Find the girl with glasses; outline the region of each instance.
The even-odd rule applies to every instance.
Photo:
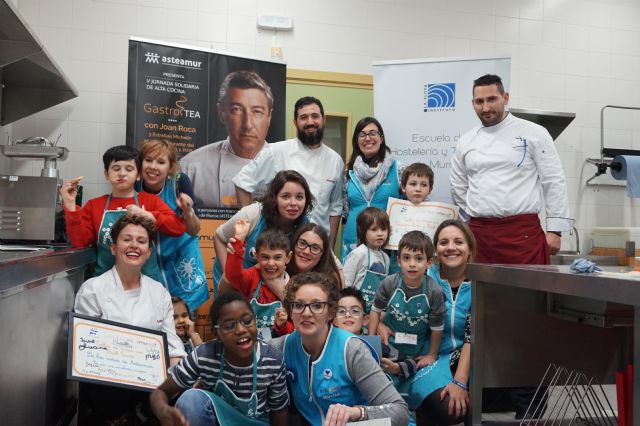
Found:
[[[344,425],[349,422],[380,418],[390,418],[394,426],[408,424],[408,412],[406,404],[379,367],[372,348],[354,335],[331,324],[335,316],[340,293],[326,275],[312,272],[294,276],[287,286],[286,293],[287,308],[296,328],[292,334],[271,341],[284,352],[288,383],[291,389],[295,406],[304,419],[313,426]]]
[[[367,207],[376,207],[386,211],[388,197],[400,198],[400,175],[399,164],[390,156],[390,150],[386,145],[384,132],[378,120],[372,117],[365,117],[360,120],[355,127],[352,139],[352,154],[345,168],[343,195],[344,204],[343,209],[343,220],[342,261],[344,262],[348,254],[358,246],[356,219],[360,212]]]
[[[329,245],[329,238],[323,227],[313,223],[309,223],[303,225],[298,229],[293,238],[293,258],[286,268],[290,276],[308,272],[319,272],[328,275],[336,284],[339,289],[343,287],[344,279],[342,272],[342,266],[333,253]]]
[[[152,409],[162,424],[198,426],[203,425],[242,425],[251,426],[288,424],[288,413],[289,397],[286,385],[286,376],[282,353],[257,338],[256,318],[248,301],[239,293],[231,291],[219,296],[213,302],[210,313],[211,321],[215,329],[217,338],[199,346],[170,371],[170,377],[153,392],[150,397]],[[167,402],[185,390],[178,399],[174,408]],[[202,389],[194,389],[193,386],[200,379]]]

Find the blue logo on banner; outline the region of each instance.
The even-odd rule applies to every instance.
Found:
[[[424,96],[425,103],[424,104],[424,112],[451,111],[455,111],[455,83],[430,83],[425,85]]]

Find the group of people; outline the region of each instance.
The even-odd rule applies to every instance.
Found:
[[[76,297],[75,312],[167,332],[171,365],[169,378],[150,396],[150,409],[163,424],[286,424],[339,425],[369,419],[390,418],[393,425],[455,424],[463,421],[469,408],[471,284],[465,274],[470,260],[497,263],[549,263],[549,254],[560,249],[560,232],[571,229],[564,178],[555,147],[547,132],[537,125],[514,117],[505,110],[509,97],[498,76],[485,75],[474,82],[473,106],[482,124],[461,137],[452,163],[451,188],[453,199],[467,223],[459,219],[442,222],[431,239],[419,229],[404,234],[395,250],[385,250],[390,234],[387,199],[404,197],[415,205],[427,201],[435,182],[433,171],[423,162],[404,166],[391,157],[381,124],[373,117],[362,118],[354,128],[351,157],[345,166],[340,156],[323,143],[324,111],[321,101],[310,96],[299,99],[293,107],[297,138],[264,145],[273,103],[269,87],[254,73],[236,72],[227,77],[220,92],[218,110],[229,131],[229,139],[206,146],[207,156],[186,156],[179,165],[171,142],[154,139],[144,141],[139,150],[124,145],[109,149],[103,156],[105,176],[112,186],[111,193],[87,202],[84,207],[76,206],[77,182],[66,181],[61,188],[68,236],[75,247],[98,246],[96,276],[83,284]],[[209,315],[216,339],[202,343],[189,314],[210,298],[197,238],[200,227],[193,203],[239,206],[238,212],[215,232],[214,298]],[[86,399],[99,418],[126,422],[145,394],[83,383]],[[340,260],[333,252],[341,221],[343,225]],[[547,216],[546,234],[537,217],[544,205]],[[232,162],[241,162],[240,172],[229,173]],[[237,133],[228,127],[236,121]]]

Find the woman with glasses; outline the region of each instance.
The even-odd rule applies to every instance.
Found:
[[[288,236],[293,235],[300,226],[307,222],[307,216],[312,210],[315,204],[315,200],[304,177],[298,172],[291,170],[285,170],[277,173],[260,201],[244,207],[223,225],[217,228],[214,238],[214,246],[216,254],[213,270],[214,296],[219,292],[230,291],[232,287],[223,275],[227,254],[227,245],[234,236],[234,224],[241,219],[248,221],[250,226],[248,235],[245,240],[245,254],[243,268],[248,269],[257,263],[255,255],[255,244],[258,236],[263,230],[273,228],[281,230]],[[270,289],[277,294],[282,294],[282,289]]]
[[[363,421],[369,419],[390,418],[393,426],[406,425],[409,419],[407,405],[381,370],[371,348],[356,336],[331,324],[338,306],[339,292],[326,275],[312,272],[294,276],[286,288],[286,307],[296,329],[292,334],[273,340],[274,344],[284,350],[287,378],[297,410],[311,426],[342,426],[349,422]]]
[[[287,270],[290,276],[308,272],[320,272],[332,278],[339,289],[343,287],[344,279],[340,263],[329,247],[329,239],[325,229],[314,223],[309,223],[301,226],[296,232],[293,238],[293,259],[288,263]]]
[[[239,293],[232,291],[221,295],[213,301],[210,313],[211,322],[215,328],[217,338],[199,346],[171,370],[169,378],[152,393],[150,398],[152,410],[163,425],[210,425],[232,426],[287,425],[289,400],[282,352],[256,338],[258,333],[255,315],[248,301]],[[168,402],[186,388],[173,407]],[[196,390],[192,387],[199,380],[202,386]]]
[[[355,127],[352,139],[352,154],[345,167],[344,190],[342,253],[342,261],[344,262],[348,254],[357,247],[358,243],[356,232],[356,218],[361,211],[367,207],[376,207],[386,211],[388,197],[400,198],[401,193],[399,164],[390,156],[390,150],[385,143],[384,132],[378,120],[372,117],[365,117],[360,120]]]

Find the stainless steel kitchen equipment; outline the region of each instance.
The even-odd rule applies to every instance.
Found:
[[[10,158],[43,159],[44,165],[40,177],[32,176],[0,175],[0,240],[20,240],[49,242],[58,240],[63,230],[63,223],[60,219],[62,214],[62,208],[58,193],[62,180],[58,178],[57,161],[66,159],[68,155],[68,148],[59,147],[44,138],[35,137],[14,142],[10,145],[0,146],[1,153]]]
[[[17,141],[10,145],[4,145],[0,146],[1,153],[8,157],[13,158],[36,159],[40,158],[45,161],[44,166],[41,172],[41,177],[53,177],[58,178],[57,161],[64,161],[68,156],[68,149],[64,147],[59,147],[45,138],[41,137],[33,137]]]
[[[0,0],[0,127],[78,96],[78,92],[42,45],[33,32],[19,14],[10,1]]]
[[[0,175],[0,240],[11,240],[50,241],[56,240],[56,215],[58,187],[58,179],[53,177],[13,176],[9,175]]]

